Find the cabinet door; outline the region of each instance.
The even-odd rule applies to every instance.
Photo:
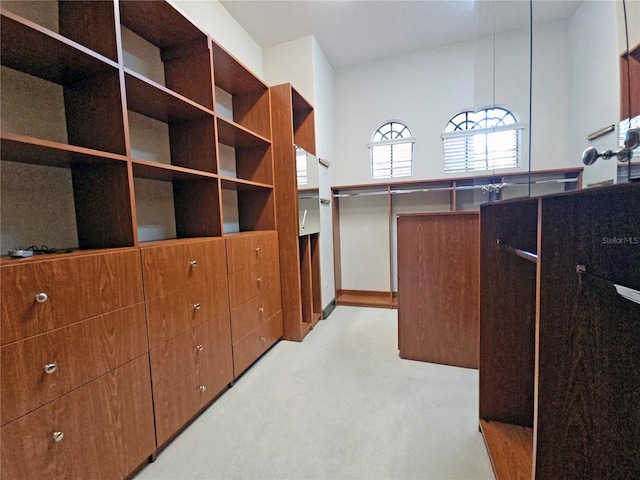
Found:
[[[6,344],[138,303],[143,302],[139,250],[125,250],[116,252],[93,254],[7,264],[0,267],[2,288],[1,331],[2,344]]]
[[[234,368],[234,373],[236,378],[242,373],[257,359],[283,335],[283,319],[281,311],[275,315],[252,331],[240,340],[234,344],[233,352]]]
[[[44,478],[53,479],[81,478],[90,479],[124,478],[155,450],[154,429],[148,359],[144,355],[47,405],[2,427],[2,477],[11,480]]]
[[[2,409],[2,425],[37,408],[147,352],[146,321],[144,311],[144,303],[133,306],[119,310],[18,342],[3,346],[0,351],[2,371],[1,381]]]
[[[229,295],[230,307],[234,308],[254,297],[274,287],[280,283],[279,264],[277,261],[271,261],[262,265],[258,265],[231,273],[228,275],[229,289]]]
[[[209,280],[218,279],[226,274],[226,255],[224,239],[220,238],[197,242],[191,241],[174,243],[166,245],[141,248],[144,279],[145,299],[153,298],[183,289],[190,285],[195,285]]]
[[[278,241],[277,232],[262,232],[253,234],[244,234],[240,236],[227,238],[226,242],[228,262],[228,271],[233,272],[271,261],[278,258]]]
[[[235,343],[261,324],[281,310],[281,290],[279,284],[266,292],[255,297],[231,310],[231,325],[233,342]]]

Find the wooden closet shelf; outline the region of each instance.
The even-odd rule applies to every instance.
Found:
[[[118,65],[106,58],[69,39],[2,9],[1,19],[0,40],[2,47],[1,63],[5,66],[62,85],[74,83],[84,78],[104,73],[115,72]]]
[[[218,178],[216,174],[195,170],[173,165],[163,164],[157,162],[133,159],[132,161],[133,167],[133,172],[135,177],[157,180],[166,181],[180,180],[184,181],[205,180],[214,180]]]
[[[358,291],[352,290],[343,290],[338,292],[336,301],[338,305],[351,306],[376,307],[393,308],[394,303],[393,303],[389,292]],[[397,307],[397,299],[395,304]]]
[[[242,191],[247,190],[269,190],[274,189],[272,185],[265,184],[236,178],[221,177],[221,182],[222,188],[228,190]]]
[[[533,429],[510,424],[480,420],[480,426],[484,435],[486,445],[495,475],[498,480],[505,479],[528,479],[532,478],[533,460]]]
[[[213,119],[213,112],[187,98],[143,77],[129,69],[125,69],[125,79],[128,108],[138,113],[166,123],[177,121],[183,121],[209,117]]]
[[[233,95],[261,91],[265,91],[269,88],[262,81],[248,70],[234,57],[222,47],[213,42],[213,56],[215,85],[219,87],[223,90]]]
[[[217,116],[218,136],[219,142],[226,145],[234,147],[250,147],[261,146],[268,147],[271,143],[269,140],[258,134],[236,123],[224,118]]]
[[[115,161],[126,161],[126,157],[116,154],[45,140],[9,133],[0,133],[2,159],[6,161],[67,168],[74,164],[83,162],[88,163],[103,163]]]

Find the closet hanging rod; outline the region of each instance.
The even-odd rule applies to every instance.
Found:
[[[588,272],[585,265],[578,264],[576,267],[576,273],[580,276],[581,282],[583,277],[595,279],[608,285],[613,286],[618,295],[622,296],[624,298],[637,304],[640,304],[640,291],[629,287],[618,284],[610,280]]]
[[[512,253],[522,258],[537,264],[538,258],[538,254],[530,252],[512,247],[506,244],[499,238],[495,241],[499,249]]]

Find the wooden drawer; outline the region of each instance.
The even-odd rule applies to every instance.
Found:
[[[168,245],[145,247],[141,249],[144,284],[145,298],[150,299],[183,289],[189,285],[193,285],[214,279],[221,283],[220,277],[226,275],[226,259],[225,242],[223,238],[218,238],[199,241],[177,241]]]
[[[281,289],[279,284],[269,290],[231,310],[231,323],[232,341],[235,343],[275,314],[282,309],[281,302]]]
[[[234,308],[254,297],[273,288],[280,283],[279,262],[274,261],[255,266],[228,274],[230,308]]]
[[[1,421],[3,425],[47,403],[145,353],[148,349],[144,303],[138,304],[21,341],[1,347]],[[44,367],[49,366],[54,371],[48,374]]]
[[[122,251],[63,257],[8,264],[1,267],[2,302],[0,335],[3,345],[138,303],[143,301],[139,250],[126,249]]]
[[[230,349],[231,343],[229,315],[225,314],[203,324],[169,341],[150,351],[153,386],[153,396],[157,397],[201,366],[213,360],[215,356]]]
[[[270,262],[278,259],[278,235],[276,231],[271,232],[258,232],[251,234],[242,234],[238,236],[226,238],[227,260],[227,267],[229,273],[248,268],[252,266]]]
[[[234,374],[236,378],[241,374],[270,347],[282,337],[283,333],[283,319],[281,311],[275,315],[233,345]]]
[[[233,380],[233,368],[231,350],[228,349],[214,357],[212,361],[207,363],[187,376],[163,394],[154,399],[156,426],[156,433],[158,446],[164,445],[175,433],[189,421]]]
[[[155,450],[154,428],[148,358],[144,355],[43,407],[2,427],[2,478],[12,480],[44,478],[51,479],[107,479],[124,478]],[[53,438],[54,432],[62,432],[65,436],[57,443]]]
[[[191,286],[186,289],[174,292],[160,297],[156,297],[146,301],[147,313],[149,325],[149,338],[150,348],[154,348],[161,344],[186,332],[207,321],[224,314],[228,314],[229,302],[226,275],[221,275],[210,281]]]

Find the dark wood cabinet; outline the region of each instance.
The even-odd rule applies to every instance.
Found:
[[[497,478],[619,479],[640,477],[638,454],[640,450],[640,386],[635,379],[640,368],[640,304],[617,293],[621,287],[640,291],[640,252],[638,232],[640,205],[640,184],[634,183],[481,207],[480,402],[480,423]]]
[[[469,368],[478,368],[479,342],[479,323],[478,312],[479,290],[479,218],[477,212],[456,212],[458,213],[404,214],[398,216],[398,343],[401,358],[425,361]]]

